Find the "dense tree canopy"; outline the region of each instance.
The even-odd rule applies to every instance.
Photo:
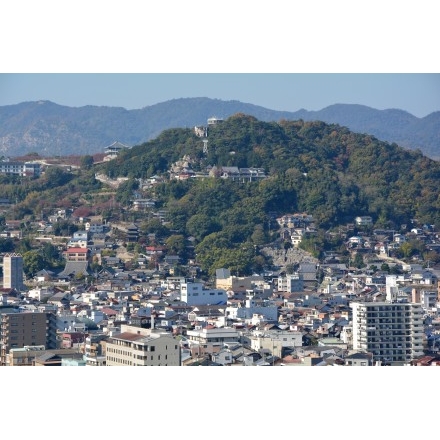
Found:
[[[276,227],[275,217],[294,212],[305,212],[312,215],[320,229],[325,230],[354,221],[355,216],[370,215],[375,226],[398,226],[411,223],[411,219],[440,228],[440,163],[424,156],[418,151],[405,150],[397,145],[383,142],[368,134],[354,133],[343,127],[318,121],[309,122],[301,121],[262,122],[251,116],[237,114],[208,129],[208,152],[203,152],[203,142],[191,128],[165,130],[155,139],[122,151],[116,159],[102,164],[93,164],[90,157],[83,157],[81,169],[70,172],[58,167],[48,167],[40,179],[1,178],[2,196],[15,202],[13,213],[17,219],[42,212],[50,207],[74,206],[78,209],[87,207],[93,213],[99,205],[109,219],[113,216],[139,222],[143,241],[150,233],[165,241],[172,252],[184,254],[188,237],[192,237],[197,258],[208,272],[217,267],[228,267],[241,274],[249,272],[259,263],[258,247],[269,241]],[[155,175],[161,175],[165,181],[146,192],[167,217],[164,221],[145,212],[138,213],[130,210],[134,198],[145,194],[139,184],[139,179],[146,179]],[[260,181],[243,183],[217,177],[207,177],[209,169],[228,166],[262,168],[267,177]],[[205,173],[205,177],[182,181],[169,179],[169,169],[185,156],[190,157],[194,171]],[[103,191],[103,186],[95,177],[96,172],[112,178],[123,177],[128,178],[111,196]],[[67,235],[73,232],[72,227],[60,221],[55,227],[55,235]],[[411,243],[401,250],[408,257],[417,251]],[[314,249],[318,243],[305,240],[304,245]],[[31,254],[28,259],[37,267],[37,258]],[[1,247],[8,249],[8,242],[2,242]],[[323,239],[319,238],[319,245],[325,246]]]

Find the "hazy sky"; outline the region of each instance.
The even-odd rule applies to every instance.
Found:
[[[275,110],[295,111],[303,108],[307,110],[319,110],[329,105],[338,103],[361,104],[378,109],[399,108],[421,118],[434,111],[440,111],[440,74],[299,74],[261,74],[257,73],[241,74],[214,73],[196,74],[187,73],[177,74],[129,74],[93,74],[68,73],[53,74],[36,74],[0,74],[0,105],[9,105],[26,101],[49,100],[62,105],[77,107],[86,105],[109,106],[117,106],[129,109],[137,109],[176,98],[199,97],[217,98],[223,100],[236,100],[261,106]]]

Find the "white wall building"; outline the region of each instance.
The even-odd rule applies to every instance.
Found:
[[[304,290],[303,278],[302,274],[294,273],[296,274],[287,274],[284,276],[279,276],[277,280],[277,290],[279,291],[292,293],[293,292],[300,292]]]
[[[421,304],[402,302],[355,302],[350,305],[353,311],[353,349],[372,353],[375,361],[380,361],[398,364],[404,364],[424,354],[423,343],[424,339],[423,312]]]
[[[182,283],[180,286],[180,299],[188,305],[219,305],[226,304],[228,299],[227,295],[226,290],[222,289],[206,289],[202,283]]]
[[[197,329],[187,331],[187,338],[190,345],[197,345],[204,348],[223,347],[224,344],[231,343],[238,343],[240,339],[240,334],[236,329],[230,328],[195,328]]]

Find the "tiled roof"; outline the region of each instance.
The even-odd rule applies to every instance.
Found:
[[[69,248],[64,252],[69,253],[87,253],[88,251],[88,249],[86,248],[74,247],[70,247],[72,248]]]
[[[87,275],[89,274],[87,269],[88,267],[88,262],[84,261],[85,262],[80,262],[68,261],[63,271],[58,274],[58,277],[62,277],[67,276],[79,274]]]

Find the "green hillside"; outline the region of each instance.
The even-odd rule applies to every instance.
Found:
[[[381,141],[370,135],[358,134],[338,125],[315,122],[296,121],[264,122],[252,116],[238,113],[209,128],[207,138],[198,138],[193,128],[164,130],[156,139],[122,151],[116,159],[98,164],[91,164],[90,156],[84,156],[78,169],[68,170],[50,166],[40,178],[32,180],[2,177],[0,183],[3,196],[17,202],[7,215],[16,219],[38,219],[41,213],[57,208],[72,208],[75,215],[101,215],[108,222],[128,221],[135,222],[140,226],[140,242],[146,244],[153,233],[155,242],[164,243],[170,253],[176,253],[185,260],[191,251],[207,273],[212,274],[217,267],[227,267],[243,274],[261,270],[267,263],[257,250],[280,236],[276,217],[292,213],[306,213],[313,217],[317,231],[312,240],[302,240],[303,248],[323,250],[331,246],[324,231],[330,231],[354,222],[356,216],[372,216],[374,228],[401,229],[402,225],[411,225],[415,218],[418,224],[434,225],[437,231],[440,227],[440,163],[428,158],[418,151],[412,151]],[[258,168],[264,172],[265,178],[247,182],[220,177],[227,167]],[[183,180],[171,179],[173,166],[184,158],[191,164],[193,177]],[[94,178],[99,173],[114,179],[120,177],[128,179],[116,189],[106,186]],[[155,200],[155,208],[142,211],[132,210],[135,197]],[[154,176],[162,177],[162,183],[144,188],[141,183]],[[61,223],[56,227],[65,234],[71,232],[67,224]],[[156,215],[160,210],[163,214],[162,221]]]

